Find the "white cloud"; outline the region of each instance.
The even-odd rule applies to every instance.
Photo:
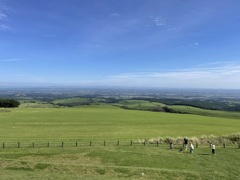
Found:
[[[176,27],[170,26],[166,28],[166,31],[169,32],[178,32],[182,30],[182,28],[180,27]]]
[[[14,32],[14,29],[9,26],[4,24],[0,24],[0,31],[9,31]]]
[[[122,16],[118,13],[112,13],[111,16],[114,17],[119,17]]]
[[[153,23],[157,26],[165,26],[166,25],[166,21],[162,16],[158,16],[153,18]]]
[[[157,87],[162,88],[166,87],[171,88],[213,88],[240,89],[240,63],[231,63],[223,65],[224,64],[216,64],[216,66],[211,66],[199,68],[186,69],[182,70],[168,71],[150,70],[133,73],[126,73],[93,79],[77,80],[69,79],[61,80],[55,77],[37,77],[32,74],[26,74],[24,73],[11,75],[11,80],[7,83],[20,82],[18,83],[38,84],[48,84],[55,83],[65,85],[70,84],[74,85],[97,86],[117,86],[140,87]],[[2,82],[6,81],[6,78],[0,76],[0,83],[2,78]]]
[[[177,49],[187,48],[199,46],[201,44],[197,42],[194,43],[192,43],[178,46]]]
[[[10,26],[3,23],[4,22],[4,18],[5,20],[8,16],[8,9],[6,8],[2,8],[4,9],[0,9],[0,31],[9,31],[14,32],[14,29],[10,27]]]
[[[1,20],[7,17],[7,14],[1,11],[0,12],[0,20]]]
[[[163,87],[186,88],[240,88],[240,64],[234,64],[236,65],[219,66],[208,68],[189,69],[176,71],[162,72],[145,72],[122,74],[114,76],[108,77],[100,83],[118,86],[120,85],[129,86],[133,86],[156,87]]]

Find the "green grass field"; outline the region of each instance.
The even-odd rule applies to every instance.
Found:
[[[1,179],[240,179],[240,174],[239,165],[240,159],[238,145],[232,145],[225,148],[221,146],[217,146],[217,152],[216,156],[212,156],[208,145],[202,145],[195,149],[195,154],[190,154],[187,150],[179,154],[179,149],[182,145],[176,145],[174,150],[170,150],[167,144],[156,146],[156,144],[136,144],[130,146],[130,140],[137,141],[140,139],[147,139],[163,137],[196,137],[212,135],[218,136],[230,134],[239,133],[240,125],[240,120],[234,117],[239,114],[235,113],[210,117],[190,114],[177,114],[132,110],[126,110],[116,107],[105,105],[94,105],[78,108],[30,108],[0,109],[0,143],[6,143],[6,147],[0,149],[0,159]],[[88,142],[93,141],[92,147],[87,144],[77,146],[68,146],[60,147],[61,141],[73,142],[77,141],[82,142]],[[8,148],[8,142],[12,143],[23,142],[36,142],[36,147],[23,147],[17,148],[15,145]],[[44,143],[49,142],[59,142],[59,145],[47,147],[43,146],[37,147],[38,142]],[[115,142],[127,142],[118,146],[115,143],[103,146],[103,140]],[[199,113],[205,113],[201,110],[193,109]],[[94,144],[94,142],[98,142],[102,144]]]
[[[87,107],[83,108],[25,108],[11,109],[10,112],[1,112],[0,115],[1,128],[0,135],[0,139],[4,140],[8,139],[19,140],[50,139],[78,139],[101,140],[114,140],[121,139],[125,140],[144,139],[171,136],[169,137],[188,136],[217,135],[230,134],[239,132],[240,126],[240,121],[237,119],[228,118],[210,117],[187,114],[176,114],[144,111],[126,110],[118,108],[106,108]]]
[[[1,149],[0,153],[1,171],[1,179],[217,179],[238,179],[240,171],[239,168],[239,149],[233,146],[225,148],[217,147],[216,152],[216,156],[211,155],[209,147],[202,147],[196,148],[194,154],[191,154],[187,151],[179,154],[178,149],[170,150],[167,146],[163,147],[149,146],[116,146],[96,147],[92,147],[58,148],[8,148]]]

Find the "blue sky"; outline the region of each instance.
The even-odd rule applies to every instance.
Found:
[[[240,88],[240,0],[234,0],[120,0],[8,0],[0,0],[0,87],[23,86],[53,86],[57,85],[74,86],[112,86],[145,87],[197,88]]]

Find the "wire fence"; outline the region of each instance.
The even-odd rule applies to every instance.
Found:
[[[2,148],[39,148],[48,147],[46,148],[61,147],[86,147],[113,146],[143,146],[160,147],[174,149],[183,149],[184,145],[183,144],[179,144],[154,142],[148,143],[150,142],[142,142],[130,140],[131,141],[119,141],[121,140],[113,141],[94,141],[88,140],[68,141],[64,141],[54,140],[52,141],[17,141],[19,142],[14,141],[10,141],[2,142]],[[217,145],[225,148],[235,146],[240,149],[240,144],[234,144],[236,145],[222,143],[224,144],[220,145]],[[200,145],[196,143],[194,146],[196,148],[206,146],[208,145]]]

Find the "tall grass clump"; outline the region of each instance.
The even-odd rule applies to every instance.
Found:
[[[191,142],[195,144],[204,145],[208,145],[212,143],[217,144],[215,145],[220,145],[224,144],[229,145],[240,144],[240,133],[236,133],[234,134],[218,136],[210,135],[205,135],[198,137],[188,137],[189,142]],[[157,143],[165,143],[169,144],[170,143],[179,144],[183,144],[183,141],[184,137],[168,137],[162,138],[164,137],[158,137],[160,138],[156,138],[146,139],[139,142],[146,142],[150,144]]]

